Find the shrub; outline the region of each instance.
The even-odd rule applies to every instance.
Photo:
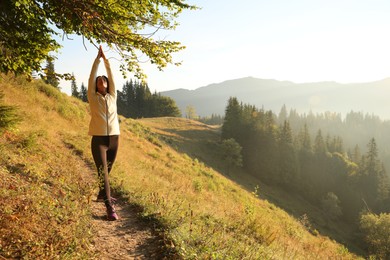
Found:
[[[222,159],[225,161],[228,168],[228,172],[231,167],[241,167],[242,165],[242,153],[241,155],[242,147],[232,138],[230,139],[223,140],[221,145],[222,151]]]
[[[15,107],[3,105],[2,106],[1,102],[4,96],[4,94],[0,92],[0,134],[5,131],[5,130],[14,128],[21,119],[19,115],[17,114],[17,110]]]
[[[337,195],[332,192],[328,192],[326,196],[322,201],[322,208],[326,213],[329,217],[331,219],[335,219],[339,218],[342,214],[342,210],[340,206],[340,201],[337,196]]]
[[[365,235],[365,239],[369,247],[370,253],[376,255],[380,259],[389,259],[390,255],[390,214],[383,213],[378,215],[372,213],[368,213],[362,215],[360,219],[360,228],[364,231]]]

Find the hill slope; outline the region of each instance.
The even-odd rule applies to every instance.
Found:
[[[113,187],[131,204],[142,210],[139,215],[164,236],[165,248],[161,251],[167,258],[203,259],[207,258],[218,259],[357,259],[345,247],[315,232],[268,201],[258,198],[258,193],[251,193],[222,175],[216,170],[225,167],[219,157],[217,129],[181,118],[168,118],[137,120],[121,118],[121,135],[119,153],[112,175]],[[85,173],[92,164],[89,150],[90,138],[86,135],[89,118],[87,105],[39,82],[28,83],[20,79],[14,80],[7,78],[0,83],[5,95],[5,103],[18,106],[23,119],[17,131],[7,132],[1,136],[0,149],[3,155],[0,160],[0,175],[1,179],[0,194],[0,221],[1,241],[0,256],[9,257],[50,258],[57,255],[73,258],[86,258],[97,253],[91,249],[94,242],[93,216],[91,212],[91,199],[94,195],[95,184]],[[205,146],[209,151],[201,155]],[[112,232],[126,232],[120,229]]]
[[[224,115],[224,111],[226,107],[229,97],[234,96],[244,103],[254,105],[259,108],[263,107],[267,110],[271,110],[275,113],[278,113],[284,104],[289,108],[295,109],[300,113],[309,113],[309,111],[316,113],[321,113],[327,111],[340,113],[344,115],[352,110],[377,115],[384,119],[390,119],[390,115],[388,112],[387,98],[390,87],[390,79],[388,78],[380,81],[354,84],[342,84],[334,82],[298,83],[265,79],[261,79],[248,77],[239,79],[230,80],[216,84],[213,84],[193,90],[178,89],[169,91],[161,92],[162,95],[173,98],[184,115],[186,107],[190,105],[194,107],[198,115],[203,116],[209,116],[212,114]]]
[[[0,221],[0,257],[16,259],[24,258],[43,259],[67,258],[72,259],[110,259],[114,255],[125,259],[137,257],[147,258],[161,252],[161,238],[153,234],[152,227],[146,225],[138,215],[139,209],[123,200],[116,207],[122,219],[114,223],[105,221],[105,210],[103,204],[94,202],[97,186],[95,170],[89,151],[89,138],[86,134],[89,118],[87,105],[58,91],[52,87],[38,81],[31,83],[18,79],[6,78],[0,81],[0,89],[5,93],[5,104],[16,106],[23,119],[16,129],[0,135]]]

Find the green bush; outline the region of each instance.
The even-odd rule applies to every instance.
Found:
[[[4,94],[0,92],[0,133],[4,132],[6,130],[14,128],[21,119],[17,112],[17,111],[16,107],[3,105],[1,104],[4,96]]]
[[[378,215],[372,213],[368,213],[362,215],[360,219],[360,228],[364,231],[365,235],[365,239],[368,244],[370,253],[373,254],[380,259],[390,259],[390,214],[383,213]]]
[[[321,204],[322,204],[322,208],[329,218],[334,220],[338,218],[342,215],[342,210],[340,206],[340,201],[337,196],[337,195],[332,192],[328,192],[326,196],[322,199]]]

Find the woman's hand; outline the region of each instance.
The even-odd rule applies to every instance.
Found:
[[[106,60],[106,58],[101,45],[100,44],[98,52],[97,59],[104,58],[102,59]]]
[[[106,59],[105,55],[102,49],[101,50],[101,58],[102,56],[103,60],[107,60]],[[101,49],[101,46],[100,47]]]
[[[106,60],[106,58],[101,45],[100,44],[97,58],[99,59],[100,58],[104,58],[102,59]]]
[[[97,59],[100,59],[102,56],[103,50],[102,52],[102,48],[100,45],[98,52]]]

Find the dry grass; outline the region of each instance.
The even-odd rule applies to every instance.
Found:
[[[177,251],[186,259],[326,259],[330,258],[347,259],[356,259],[354,255],[350,254],[346,248],[324,237],[312,235],[300,222],[272,204],[258,198],[194,157],[206,147],[218,148],[218,135],[215,130],[199,123],[183,119],[160,118],[135,121],[129,119],[122,122],[123,140],[120,151],[115,180],[122,190],[130,191],[130,199],[146,208],[144,214],[158,219],[165,224],[167,237],[171,238]],[[212,150],[203,155],[216,157]],[[204,145],[196,145],[202,141]]]
[[[218,137],[217,130],[193,121],[170,118],[135,120],[121,118],[121,133],[119,153],[113,170],[112,179],[114,187],[128,196],[129,201],[143,208],[142,217],[153,220],[152,224],[166,237],[167,245],[178,256],[188,259],[357,259],[342,246],[325,237],[311,234],[304,225],[274,205],[247,191],[215,170],[224,165],[218,159]],[[0,162],[0,232],[1,240],[0,255],[5,257],[52,258],[59,255],[63,258],[87,258],[90,252],[88,247],[91,235],[89,210],[87,204],[95,183],[83,175],[91,161],[89,149],[89,138],[86,134],[89,119],[87,105],[37,83],[29,84],[20,79],[16,82],[6,77],[0,84],[4,90],[6,104],[18,106],[24,120],[19,126],[19,131],[4,134],[0,140],[0,151],[2,155]]]
[[[55,90],[57,98],[50,97],[45,93],[38,91],[40,82],[29,83],[19,79],[13,80],[7,77],[0,84],[5,96],[4,102],[8,105],[17,106],[19,114],[23,117],[23,121],[18,125],[17,130],[10,132],[5,132],[0,138],[0,255],[8,258],[32,258],[36,259],[71,258],[85,258],[90,256],[88,245],[91,237],[90,216],[89,209],[85,206],[93,189],[93,184],[83,175],[88,167],[80,156],[76,156],[74,150],[69,148],[65,142],[65,136],[73,132],[76,136],[77,128],[82,126],[82,117],[76,120],[65,117],[58,108],[68,106],[70,111],[77,106],[85,110],[85,106],[76,100],[72,100]],[[40,88],[51,88],[40,84]],[[83,128],[78,135],[83,135]],[[88,114],[84,112],[86,121]]]

